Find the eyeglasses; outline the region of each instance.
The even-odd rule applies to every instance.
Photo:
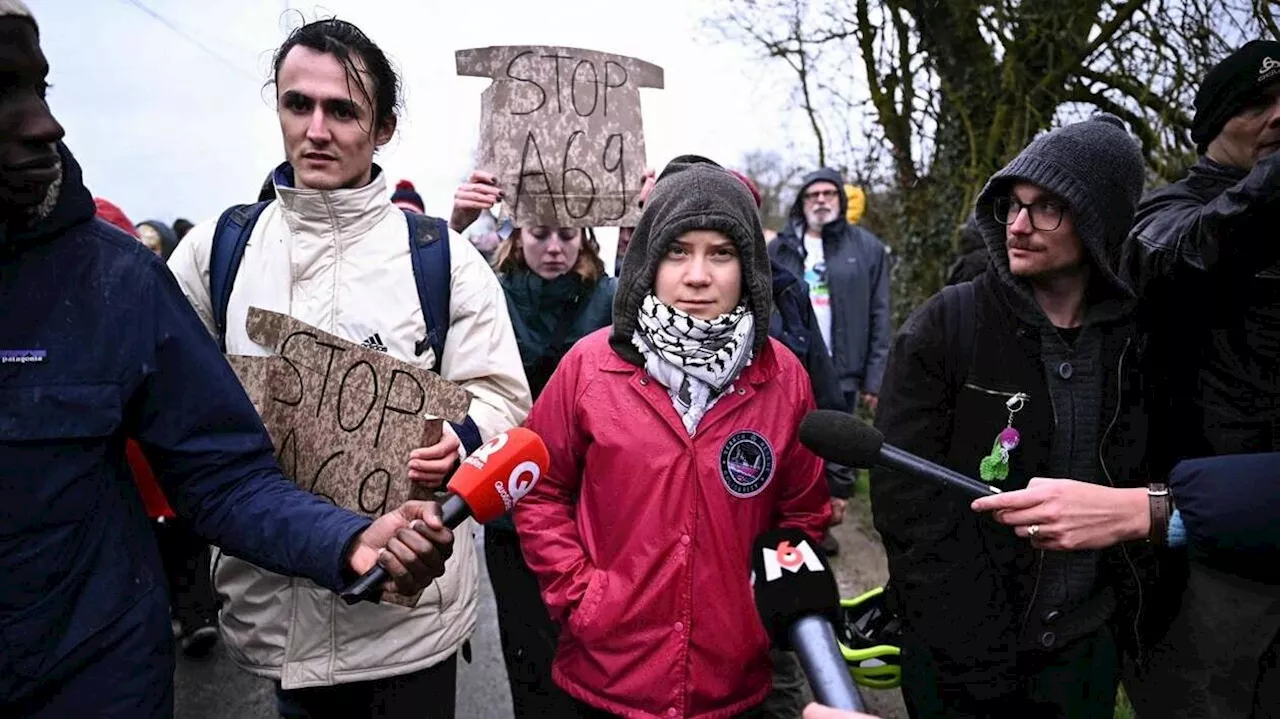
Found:
[[[835,199],[839,193],[835,190],[818,190],[816,191],[804,193],[803,198],[806,201],[810,202],[820,200]]]
[[[996,220],[1007,226],[1013,224],[1024,209],[1028,211],[1032,227],[1037,230],[1045,232],[1056,230],[1060,225],[1066,209],[1061,201],[1053,199],[1039,199],[1031,203],[1024,203],[1015,197],[997,198],[993,204],[993,214]]]

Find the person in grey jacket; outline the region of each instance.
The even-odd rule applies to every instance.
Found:
[[[824,168],[807,175],[790,212],[788,224],[769,246],[770,256],[789,271],[805,280],[826,343],[830,350],[850,412],[857,407],[859,396],[874,411],[891,343],[889,285],[889,251],[885,244],[869,231],[849,223],[846,218],[847,205],[843,177],[833,169]]]

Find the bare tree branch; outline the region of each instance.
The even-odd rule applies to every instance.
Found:
[[[1256,14],[1264,26],[1270,33],[1273,39],[1280,40],[1280,27],[1278,27],[1271,6],[1273,3],[1267,0],[1254,0],[1253,7]]]
[[[1129,19],[1145,4],[1148,0],[1126,0],[1125,4],[1120,7],[1109,21],[1100,27],[1094,39],[1074,61],[1066,63],[1056,72],[1041,79],[1035,89],[1040,92],[1056,84],[1060,83],[1076,71],[1100,48],[1111,41]]]
[[[899,257],[892,292],[899,317],[937,288],[956,223],[966,215],[985,179],[1039,132],[1097,109],[1122,117],[1142,142],[1152,176],[1169,179],[1183,172],[1196,155],[1188,133],[1195,94],[1209,68],[1245,40],[1264,35],[1280,39],[1276,0],[789,0],[724,0],[718,23],[725,37],[760,50],[768,62],[785,61],[795,82],[794,109],[805,114],[825,163],[841,165],[870,189],[868,220]]]
[[[898,112],[891,97],[882,84],[882,76],[875,61],[876,28],[870,22],[867,0],[856,0],[856,16],[859,29],[859,38],[867,76],[868,89],[885,135],[890,144],[896,172],[902,184],[912,184],[919,179],[911,156],[912,143],[909,120]]]

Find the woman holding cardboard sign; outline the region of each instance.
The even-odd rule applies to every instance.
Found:
[[[584,336],[611,324],[611,309],[616,281],[607,275],[591,228],[537,226],[513,229],[498,246],[494,263],[506,296],[510,316],[532,394],[536,399],[569,348]],[[515,528],[508,516],[485,525],[485,556],[496,600],[501,640],[516,717],[556,717],[572,715],[574,704],[551,680],[551,668],[560,628],[551,620],[543,604],[536,579],[524,561]],[[450,225],[459,233],[505,197],[494,176],[478,170],[457,191]]]

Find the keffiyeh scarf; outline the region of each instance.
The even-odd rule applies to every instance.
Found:
[[[639,327],[632,341],[645,358],[647,372],[666,387],[688,433],[692,437],[700,420],[751,361],[754,332],[754,317],[744,304],[725,314],[710,320],[700,319],[663,303],[652,292],[644,298],[639,311]]]

